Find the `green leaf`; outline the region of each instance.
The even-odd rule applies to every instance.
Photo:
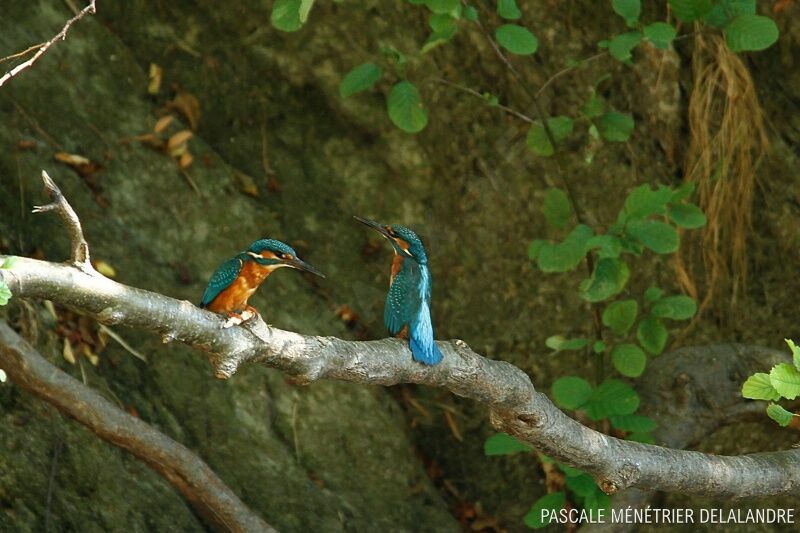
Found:
[[[613,365],[623,376],[630,377],[637,377],[641,375],[645,369],[647,358],[644,352],[636,344],[620,344],[613,347],[611,355]]]
[[[573,229],[563,242],[556,244],[544,243],[539,251],[538,258],[538,266],[544,272],[565,272],[573,269],[584,258],[585,254],[586,243],[593,234],[592,230],[584,225],[580,224]]]
[[[582,114],[589,118],[596,118],[600,116],[604,113],[604,105],[602,100],[594,93],[582,106],[580,110]]]
[[[554,155],[554,148],[541,121],[536,121],[530,126],[527,136],[527,146],[537,155],[547,157]],[[547,123],[556,142],[559,142],[565,139],[571,134],[573,127],[573,121],[569,117],[563,116],[552,117],[547,119]]]
[[[669,5],[671,6],[672,12],[681,22],[691,22],[695,20],[700,19],[707,15],[711,11],[712,5],[711,0],[669,0]]]
[[[558,467],[562,470],[567,477],[576,477],[584,474],[585,472],[575,468],[563,463],[557,463]]]
[[[572,214],[571,206],[568,198],[565,192],[558,188],[549,188],[545,194],[543,206],[543,212],[548,223],[556,228],[563,229],[570,218]]]
[[[668,49],[671,43],[677,35],[677,30],[670,24],[662,22],[655,22],[644,27],[644,35],[656,48],[663,49]]]
[[[586,497],[582,507],[587,511],[591,513],[591,516],[600,516],[600,509],[604,509],[604,516],[610,516],[610,497],[599,489]]]
[[[619,415],[611,416],[610,419],[611,424],[617,429],[628,432],[635,432],[640,433],[653,431],[656,427],[656,422],[652,419],[648,417],[640,415]]]
[[[621,335],[628,331],[633,324],[636,318],[638,310],[638,305],[636,301],[632,299],[628,299],[613,302],[606,307],[602,315],[602,323],[609,328],[616,334]]]
[[[651,303],[658,301],[663,295],[663,290],[657,287],[652,286],[654,287],[650,287],[645,291],[644,296],[646,302]]]
[[[749,399],[775,401],[781,398],[780,394],[775,390],[771,383],[770,375],[765,373],[755,373],[746,380],[742,387],[742,396]]]
[[[631,58],[632,50],[642,41],[642,35],[639,31],[634,31],[618,35],[611,39],[608,46],[609,53],[615,58],[621,61],[626,61]]]
[[[739,15],[730,22],[725,28],[726,40],[729,48],[734,52],[749,51],[757,51],[766,49],[776,42],[779,36],[779,31],[774,21],[768,17],[756,15]]]
[[[674,204],[669,207],[667,213],[669,217],[677,226],[688,229],[695,229],[704,226],[707,221],[706,216],[699,207],[693,204]]]
[[[586,248],[587,252],[594,249],[598,249],[598,257],[603,258],[617,258],[621,254],[622,248],[622,242],[617,236],[605,234],[607,235],[598,235],[594,236],[587,241]]]
[[[548,510],[548,515],[558,511],[563,508],[566,502],[566,497],[564,491],[559,491],[544,495],[535,502],[532,507],[524,517],[524,522],[527,527],[534,529],[539,529],[547,526],[549,522],[545,523],[542,519],[543,511]]]
[[[392,88],[388,96],[387,103],[389,117],[394,124],[401,129],[409,133],[417,133],[427,126],[428,116],[422,104],[419,92],[413,84],[407,81],[401,81]]]
[[[665,347],[668,336],[668,331],[660,319],[652,315],[648,315],[640,322],[637,331],[637,338],[642,346],[650,353],[656,355],[660,354]]]
[[[638,20],[641,12],[641,5],[640,0],[612,0],[612,6],[614,11],[623,18],[624,18],[629,26],[634,26]]]
[[[13,269],[16,264],[17,263],[19,258],[16,256],[7,256],[0,267],[0,269],[9,269],[7,270]]]
[[[792,365],[785,363],[780,363],[772,368],[769,375],[772,387],[783,397],[790,400],[794,400],[798,396],[800,396],[800,371]]]
[[[531,446],[505,433],[496,433],[488,438],[484,444],[484,452],[486,456],[509,455],[521,452],[529,452],[533,450]]]
[[[722,0],[714,4],[711,10],[706,16],[704,20],[706,23],[715,28],[722,28],[735,17],[739,15],[756,15],[756,0]]]
[[[626,234],[654,252],[660,254],[665,254],[677,251],[679,244],[679,236],[676,230],[670,224],[655,220],[631,220],[626,227]]]
[[[544,240],[537,239],[532,241],[528,249],[528,256],[531,260],[535,261],[538,257],[541,250],[544,245],[547,244]]]
[[[694,299],[685,295],[677,295],[664,298],[658,301],[652,308],[651,313],[656,316],[662,318],[666,318],[674,320],[684,320],[692,318],[695,314],[697,310],[697,305]]]
[[[4,280],[0,279],[0,306],[4,306],[8,303],[12,296],[12,294],[10,290],[6,284]]]
[[[585,404],[584,408],[588,416],[594,420],[600,420],[611,416],[632,414],[638,409],[640,401],[638,396],[634,390],[628,385],[616,379],[607,379],[593,391],[589,401]]]
[[[595,353],[600,354],[604,353],[606,350],[606,345],[603,341],[597,340],[599,341],[595,341],[592,348]]]
[[[673,194],[671,190],[660,185],[656,190],[652,190],[649,185],[644,184],[631,191],[626,199],[623,207],[618,218],[618,222],[624,222],[630,219],[639,218],[644,218],[653,215],[659,215],[664,213],[666,204],[671,200]]]
[[[505,24],[496,29],[495,34],[495,38],[500,45],[512,54],[521,55],[530,55],[536,52],[538,48],[538,40],[529,30],[522,26],[514,24]]]
[[[299,9],[299,20],[303,25],[307,20],[315,0],[302,0]]]
[[[343,78],[339,86],[339,93],[341,97],[345,98],[372,87],[380,78],[382,74],[382,69],[373,63],[368,62],[354,68]]]
[[[563,409],[574,410],[580,408],[588,401],[592,394],[592,387],[587,381],[581,378],[573,376],[565,376],[557,379],[553,384],[551,390],[554,402]]]
[[[634,432],[627,435],[626,440],[643,443],[650,444],[654,444],[656,443],[654,438],[651,434],[643,432]]]
[[[793,414],[785,409],[779,405],[772,403],[770,403],[766,409],[768,416],[775,421],[780,425],[784,427],[788,426],[792,420]]]
[[[800,348],[790,339],[784,339],[790,349],[792,353],[793,359],[793,363],[796,368],[800,369]],[[1,268],[6,268],[5,266]]]
[[[463,14],[465,19],[470,22],[475,22],[478,20],[479,16],[478,12],[476,8],[470,5],[471,6],[465,6],[463,10]]]
[[[630,115],[612,111],[604,114],[599,120],[598,127],[600,133],[604,139],[613,142],[625,142],[629,139],[634,127],[634,120]]]
[[[677,203],[690,197],[694,191],[695,187],[695,183],[690,181],[691,182],[685,182],[680,186],[672,192],[671,203]]]
[[[517,5],[515,0],[498,0],[497,11],[498,15],[503,18],[509,20],[516,20],[520,18],[522,14]]]
[[[610,258],[601,258],[596,264],[591,277],[583,281],[580,286],[580,294],[582,298],[590,302],[598,302],[609,298],[621,292],[628,280],[630,272],[626,263],[620,259]]]
[[[460,0],[426,0],[425,3],[432,12],[439,14],[459,14],[461,6]]]
[[[595,491],[598,488],[593,478],[587,474],[580,474],[580,475],[566,478],[566,485],[571,491],[580,496],[585,498]]]
[[[547,338],[545,342],[546,346],[556,351],[561,351],[578,350],[586,346],[590,343],[587,339],[579,338],[568,339],[561,335],[555,335]]]
[[[292,32],[296,31],[302,27],[302,23],[300,13],[302,0],[276,0],[273,6],[271,14],[271,22],[274,27],[282,31],[288,32]]]

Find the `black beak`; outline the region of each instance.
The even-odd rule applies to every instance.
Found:
[[[357,216],[354,215],[353,218],[365,225],[377,231],[387,238],[391,240],[392,239],[388,232],[384,226],[374,221]]]
[[[327,277],[314,267],[298,258],[293,259],[284,261],[284,263],[288,266],[314,274],[323,278]]]

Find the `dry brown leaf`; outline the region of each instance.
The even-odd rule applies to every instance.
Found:
[[[158,119],[154,128],[154,133],[159,133],[166,129],[172,122],[175,118],[175,116],[170,114],[171,115],[166,115]]]
[[[161,84],[163,75],[163,69],[156,64],[152,62],[149,67],[149,75],[148,94],[154,95],[158,93],[160,89]]]
[[[103,260],[95,260],[94,263],[95,268],[98,272],[107,277],[112,278],[116,277],[116,272],[114,268],[110,264]]]
[[[164,150],[166,145],[164,141],[160,138],[154,134],[146,134],[135,137],[135,139],[155,149],[160,150]]]
[[[170,137],[167,143],[167,147],[170,151],[186,143],[193,136],[193,132],[189,130],[181,130],[175,134]]]
[[[67,339],[64,339],[63,351],[62,352],[64,359],[73,365],[76,364],[76,359],[70,343]]]
[[[193,161],[193,156],[188,150],[181,154],[179,161],[179,165],[180,169],[185,170],[191,165]]]
[[[17,148],[20,150],[31,150],[36,148],[36,144],[35,141],[23,139],[24,140],[19,140],[17,143]]]
[[[75,170],[83,177],[89,177],[102,169],[102,166],[95,162],[83,156],[64,152],[57,152],[53,155],[56,160],[69,166]]]
[[[257,186],[253,178],[248,175],[243,173],[237,172],[236,176],[238,181],[240,190],[246,194],[253,197],[259,197],[259,191]]]
[[[199,100],[194,96],[188,92],[182,89],[177,89],[176,95],[172,101],[167,104],[167,107],[178,112],[186,118],[192,130],[196,130],[201,114]]]
[[[83,354],[90,362],[94,367],[98,366],[99,362],[99,357],[92,352],[88,344],[82,344],[82,350]]]

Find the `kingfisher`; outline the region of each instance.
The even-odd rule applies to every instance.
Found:
[[[358,221],[377,231],[389,240],[394,251],[390,277],[390,285],[384,309],[384,323],[391,335],[408,338],[413,360],[428,365],[437,365],[443,357],[435,342],[430,310],[431,288],[431,278],[428,266],[428,259],[423,243],[414,231],[401,225],[384,225],[371,220],[355,216]]]
[[[259,312],[248,304],[248,300],[267,277],[279,268],[289,267],[309,272],[324,278],[323,274],[311,265],[299,259],[294,249],[280,241],[272,239],[263,239],[253,242],[247,250],[238,254],[220,265],[212,276],[202,297],[200,307],[229,317],[222,327],[227,328],[250,319]]]

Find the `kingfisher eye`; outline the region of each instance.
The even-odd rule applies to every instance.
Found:
[[[284,253],[283,255],[282,253],[282,258],[287,260],[291,260],[294,258],[292,254]]]

